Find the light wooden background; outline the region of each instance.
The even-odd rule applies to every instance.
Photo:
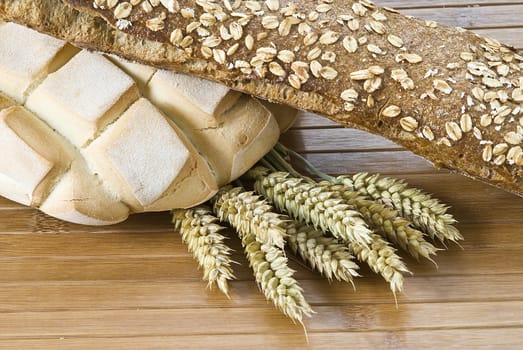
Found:
[[[290,349],[307,347],[301,328],[280,315],[260,294],[240,253],[234,256],[245,264],[236,268],[238,281],[232,283],[231,301],[217,292],[206,290],[195,263],[171,228],[169,215],[165,213],[139,215],[120,225],[103,228],[80,227],[60,222],[0,198],[0,349],[200,349],[227,348]],[[459,227],[466,238],[462,249],[455,246],[437,256],[438,270],[431,264],[407,260],[415,275],[407,278],[405,292],[399,296],[398,309],[385,282],[363,269],[365,277],[357,280],[355,292],[350,286],[336,283],[329,284],[303,266],[293,262],[308,299],[317,313],[306,323],[311,349],[337,349],[520,348],[523,334],[523,199],[462,177],[435,170],[425,161],[382,139],[360,132],[340,128],[334,124],[316,116],[302,115],[295,127],[283,137],[284,142],[304,154],[322,170],[335,174],[361,171],[378,172],[408,179],[411,184],[423,188],[452,205],[452,212],[460,221]],[[523,1],[511,0],[379,0],[378,4],[402,9],[406,13],[472,29],[523,49]],[[239,251],[239,243],[232,239],[231,244]]]

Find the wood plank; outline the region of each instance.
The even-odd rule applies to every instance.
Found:
[[[121,258],[84,258],[70,259],[57,257],[49,259],[36,258],[16,261],[4,260],[0,269],[0,282],[9,282],[13,283],[43,281],[84,281],[125,280],[166,280],[170,279],[199,278],[200,274],[194,261],[190,257],[182,258],[173,258],[143,257],[133,258],[129,257]]]
[[[315,333],[310,334],[310,347],[314,349],[345,349],[349,343],[351,348],[362,349],[411,349],[415,350],[424,349],[457,349],[457,350],[478,348],[483,349],[515,349],[519,348],[521,343],[520,334],[522,329],[518,327],[512,328],[499,328],[495,329],[485,328],[465,328],[454,330],[433,330],[427,331],[423,330],[403,331],[373,332],[342,332],[336,333],[332,332],[319,334]]]
[[[324,128],[328,127],[335,128],[339,128],[343,127],[343,126],[325,117],[312,113],[303,111],[299,111],[296,120],[291,129],[314,128]],[[285,138],[287,134],[284,134],[282,138]]]
[[[65,350],[91,350],[94,348],[104,348],[114,350],[145,349],[150,350],[170,350],[175,349],[194,350],[198,350],[210,348],[218,350],[221,349],[236,349],[251,348],[262,344],[275,349],[279,348],[282,344],[286,344],[286,349],[296,349],[303,348],[307,344],[304,336],[300,334],[230,334],[228,335],[220,335],[172,336],[168,335],[154,336],[126,337],[97,337],[93,338],[79,337],[64,337],[35,340],[36,339],[16,340],[0,340],[0,349],[13,349],[36,350],[42,349]]]
[[[202,306],[220,308],[248,307],[255,308],[264,307],[268,304],[252,279],[231,282],[231,299],[227,298],[218,291],[206,289],[204,281],[181,280],[173,282],[165,281],[136,281],[132,282],[110,281],[103,283],[98,281],[28,284],[0,284],[0,313],[60,311],[89,310],[162,309],[196,308]],[[446,276],[442,275],[424,276],[414,275],[406,279],[405,292],[398,295],[399,308],[408,303],[432,303],[441,301],[443,295],[446,302],[476,302],[518,300],[523,300],[523,291],[519,287],[523,282],[523,274],[507,273],[496,275],[476,275]],[[346,283],[335,283],[327,284],[322,279],[300,279],[300,284],[304,289],[307,300],[314,306],[365,304],[394,304],[393,296],[386,285],[379,277],[372,276],[356,279],[356,290]],[[477,291],[470,294],[470,290]]]
[[[330,152],[312,153],[304,154],[305,158],[320,170],[328,174],[334,175],[341,174],[349,174],[361,172],[378,173],[388,173],[392,171],[397,174],[414,173],[435,173],[434,167],[426,160],[413,154],[408,151],[379,151],[377,152],[356,152],[344,153]]]
[[[169,310],[126,310],[37,312],[5,313],[0,320],[1,338],[31,337],[108,336],[229,334],[240,328],[242,333],[278,333],[275,329],[281,329],[283,333],[299,333],[302,329],[297,325],[289,325],[290,321],[269,306],[260,309],[240,308],[196,308]],[[404,304],[398,310],[393,304],[336,306],[320,306],[315,308],[316,312],[315,317],[303,321],[309,332],[385,331],[445,329],[468,327],[523,327],[523,301],[504,301],[500,302]],[[128,320],[122,325],[123,319]]]
[[[150,280],[158,281],[200,280],[201,274],[192,258],[188,256],[175,258],[145,257],[85,258],[73,258],[57,257],[53,259],[32,258],[20,259],[2,259],[0,270],[0,283],[8,283],[21,284],[46,282],[47,283],[95,281],[125,281],[129,282]],[[514,247],[461,249],[452,245],[449,251],[440,251],[437,258],[438,269],[428,261],[418,263],[402,254],[406,258],[407,264],[413,273],[421,276],[440,275],[490,275],[498,273],[523,273],[523,260],[520,255],[521,238]],[[233,267],[238,280],[252,280],[252,273],[243,257],[238,254],[232,257],[243,265]],[[293,261],[290,265],[298,270],[294,276],[299,279],[321,278],[315,273],[302,267],[303,263],[298,264]],[[370,271],[362,269],[361,273],[365,276],[374,276]]]
[[[189,255],[178,234],[173,229],[166,232],[146,233],[130,232],[122,230],[122,232],[117,232],[101,234],[82,233],[66,234],[28,234],[22,235],[0,234],[0,258],[49,257],[97,257],[126,255],[131,256],[178,256]],[[152,217],[148,214],[144,214],[148,219]]]
[[[514,47],[520,50],[523,50],[523,28],[519,27],[512,27],[510,28],[503,28],[481,29],[474,29],[473,31],[483,36],[495,38],[503,43]]]
[[[20,261],[26,259],[52,258],[71,259],[88,259],[128,257],[141,258],[156,257],[173,258],[190,256],[185,245],[176,233],[154,234],[136,234],[123,233],[119,234],[95,235],[72,234],[68,235],[0,235],[0,261]],[[518,216],[521,212],[506,213],[510,206],[504,207],[490,216],[484,217],[484,213],[488,213],[488,201],[484,201],[484,210],[479,210],[467,216],[457,209],[450,211],[462,221],[457,226],[467,238],[461,245],[466,249],[487,248],[519,247],[522,242],[518,239],[521,228],[521,221],[514,220],[501,225],[495,220],[495,216],[501,213]],[[231,239],[228,243],[231,247],[237,250],[241,249],[237,239]],[[498,226],[503,228],[496,233],[495,240],[490,239],[491,232],[496,231]],[[479,216],[484,218],[482,223],[474,218]],[[235,254],[236,258],[241,254]],[[232,234],[227,235],[232,238]]]
[[[26,209],[27,207],[23,205],[12,201],[6,198],[0,196],[0,210],[15,210]]]
[[[37,210],[29,209],[25,210],[17,210],[14,215],[12,211],[7,211],[7,214],[0,216],[0,227],[2,227],[2,233],[18,234],[37,233],[50,233],[54,234],[65,233],[89,233],[93,234],[125,231],[128,232],[165,232],[172,229],[168,212],[154,213],[150,213],[146,216],[140,215],[132,215],[125,221],[117,225],[107,226],[90,226],[78,225],[62,221],[58,219],[48,216]]]
[[[0,340],[0,349],[19,349],[34,350],[48,348],[56,350],[90,350],[94,348],[105,348],[113,350],[128,350],[131,343],[133,349],[162,350],[182,349],[195,350],[206,348],[211,344],[213,349],[253,348],[262,345],[276,349],[285,344],[285,349],[301,349],[306,348],[322,350],[345,349],[349,343],[352,349],[411,349],[415,350],[424,349],[453,349],[460,350],[468,348],[480,348],[486,344],[492,349],[514,349],[520,346],[520,338],[523,328],[517,327],[492,329],[484,328],[451,330],[367,332],[342,332],[308,333],[308,342],[302,334],[245,334],[174,336],[169,335],[157,336],[125,337],[98,337],[94,338],[78,337],[65,337],[44,339]]]
[[[498,6],[464,7],[442,7],[435,10],[432,8],[416,8],[403,10],[402,13],[410,15],[419,18],[428,19],[443,24],[454,27],[461,27],[470,29],[483,28],[508,27],[522,27],[521,17],[514,14],[523,13],[523,3],[515,4],[509,3],[512,5]]]
[[[362,131],[351,129],[338,128],[334,129],[319,129],[289,130],[286,134],[282,142],[293,150],[300,153],[315,152],[329,150],[335,150],[340,153],[342,152],[362,150],[368,151],[381,150],[403,150],[403,148],[395,143],[380,136],[375,135]]]

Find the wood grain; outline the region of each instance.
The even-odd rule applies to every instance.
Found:
[[[451,246],[437,255],[437,269],[431,262],[404,258],[414,275],[406,278],[405,292],[398,295],[398,307],[385,281],[363,266],[354,291],[348,284],[328,282],[291,256],[291,264],[316,314],[305,322],[308,334],[308,344],[301,327],[293,324],[270,305],[259,292],[236,239],[228,241],[235,251],[232,257],[242,264],[234,267],[237,280],[231,283],[231,299],[209,289],[201,279],[201,272],[170,223],[169,213],[136,214],[122,224],[106,227],[87,227],[64,223],[0,197],[0,349],[178,349],[222,349],[262,347],[274,349],[515,349],[520,347],[523,321],[523,199],[460,176],[432,168],[431,164],[381,137],[343,128],[329,120],[303,112],[293,128],[281,138],[284,143],[301,153],[323,171],[333,174],[376,172],[407,180],[411,185],[423,188],[450,205],[465,239],[461,246]],[[523,1],[497,0],[379,0],[377,4],[399,8],[406,13],[452,25],[459,25],[523,49]]]

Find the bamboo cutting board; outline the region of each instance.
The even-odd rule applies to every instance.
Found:
[[[369,171],[404,178],[412,185],[423,188],[450,205],[465,239],[461,247],[451,246],[437,255],[438,269],[430,263],[405,259],[415,275],[406,278],[405,292],[399,295],[397,308],[386,283],[363,267],[355,291],[348,285],[327,282],[294,259],[291,264],[317,314],[305,322],[309,341],[308,346],[301,327],[293,324],[266,302],[256,287],[237,240],[229,240],[236,251],[234,259],[243,263],[235,268],[238,280],[231,283],[232,291],[230,300],[215,291],[206,290],[197,266],[172,227],[168,213],[136,215],[123,224],[107,227],[85,227],[64,223],[4,199],[0,199],[0,349],[226,349],[251,347],[280,349],[370,349],[473,348],[514,349],[522,347],[523,328],[523,199],[460,176],[433,169],[430,164],[386,140],[358,131],[344,129],[318,116],[302,113],[297,123],[282,139],[285,144],[302,153],[324,172],[335,174]],[[405,13],[471,29],[523,49],[523,2],[515,0],[375,0],[377,4],[401,9]]]

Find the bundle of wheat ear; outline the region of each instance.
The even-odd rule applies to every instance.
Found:
[[[241,177],[242,182],[253,183],[253,191],[242,187],[225,186],[205,205],[189,209],[173,210],[173,223],[203,270],[204,279],[227,295],[229,291],[228,281],[234,278],[230,249],[224,243],[229,233],[235,232],[240,238],[256,280],[265,296],[288,317],[301,323],[304,315],[310,316],[313,312],[287,263],[286,249],[330,280],[344,281],[354,285],[353,277],[359,277],[357,260],[367,265],[389,283],[394,296],[403,289],[404,275],[411,273],[398,253],[398,248],[417,259],[424,258],[430,261],[439,249],[431,242],[457,242],[463,238],[454,225],[456,221],[447,211],[447,207],[421,190],[409,187],[405,182],[364,173],[334,178],[320,172],[296,153],[279,144],[254,167]],[[297,172],[288,161],[289,156],[304,163],[314,173],[324,179],[318,182]]]
[[[0,18],[20,23],[76,45],[151,65],[216,81],[217,85],[175,74],[78,51],[62,41],[45,37],[45,44],[18,45],[12,33],[23,30],[11,23],[1,24],[0,90],[11,99],[0,99],[1,110],[2,141],[10,150],[7,161],[1,160],[0,191],[8,197],[65,220],[94,224],[107,224],[122,221],[132,212],[175,209],[173,221],[204,270],[204,278],[227,293],[232,273],[230,256],[219,221],[228,223],[239,234],[256,279],[267,298],[291,318],[299,322],[312,311],[287,264],[286,247],[329,278],[351,282],[358,274],[355,259],[366,263],[389,282],[393,293],[400,291],[407,268],[398,255],[395,246],[418,258],[432,259],[438,249],[428,240],[443,242],[462,240],[445,205],[400,181],[364,173],[334,178],[320,173],[318,181],[299,175],[284,158],[300,158],[280,146],[271,151],[280,133],[275,117],[252,96],[319,113],[344,125],[373,132],[393,140],[436,164],[523,196],[523,57],[510,47],[469,32],[403,16],[392,9],[381,9],[368,0],[328,0],[318,2],[293,0],[236,1],[1,0]],[[254,182],[253,191],[224,186],[243,175],[243,183]],[[193,207],[210,200],[208,208]],[[250,168],[269,151],[258,167]],[[18,49],[27,51],[15,60]],[[223,86],[252,95],[242,95]]]

